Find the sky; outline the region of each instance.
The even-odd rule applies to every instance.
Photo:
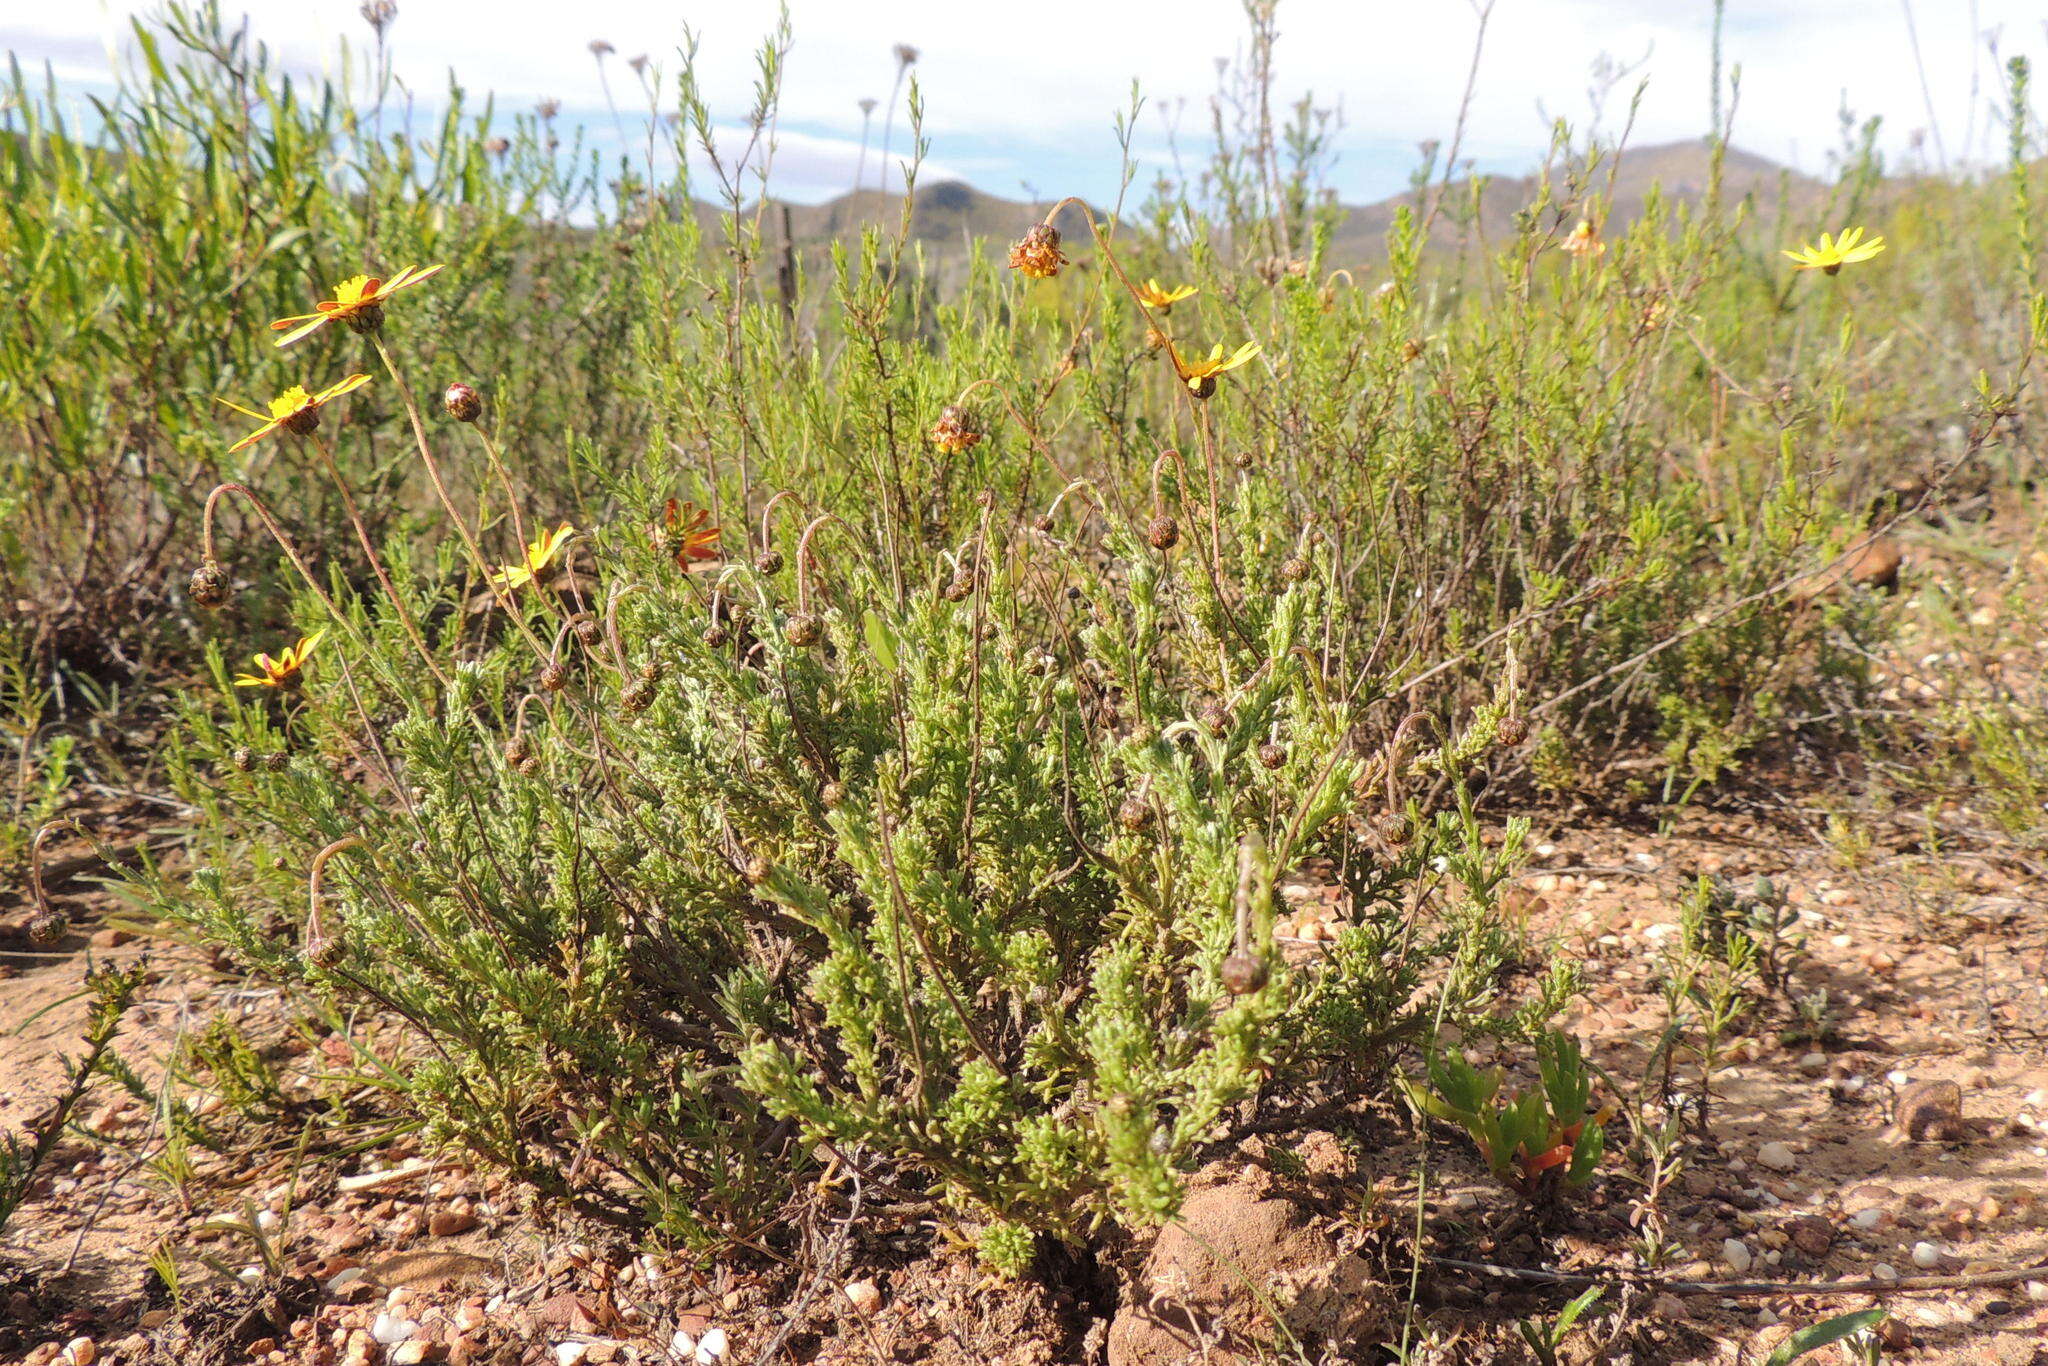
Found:
[[[930,148],[923,180],[958,178],[1005,197],[1114,194],[1119,156],[1114,122],[1136,81],[1146,97],[1131,139],[1146,172],[1202,158],[1220,61],[1242,59],[1247,44],[1243,0],[1093,0],[1036,6],[1029,0],[788,0],[792,43],[785,62],[774,191],[807,202],[849,190],[862,163],[862,99],[876,99],[864,183],[896,176],[909,139],[899,93],[888,165],[878,153],[898,67],[895,45],[912,44]],[[1884,117],[1882,145],[1893,160],[1960,165],[1997,156],[2001,60],[2016,54],[2048,58],[2048,33],[2036,0],[1726,0],[1723,60],[1741,73],[1732,140],[1739,146],[1818,174],[1841,143],[1840,110]],[[387,33],[394,72],[427,107],[444,99],[449,76],[517,111],[549,98],[600,144],[637,143],[648,99],[628,59],[643,54],[671,93],[687,29],[696,37],[698,75],[713,116],[731,136],[745,118],[758,72],[753,53],[777,22],[777,0],[399,0]],[[1713,0],[1492,0],[1461,150],[1482,172],[1525,172],[1541,157],[1554,118],[1611,135],[1621,131],[1637,82],[1647,80],[1630,139],[1638,145],[1700,136],[1708,127]],[[1279,0],[1275,93],[1289,104],[1305,95],[1342,112],[1328,181],[1348,203],[1374,200],[1403,189],[1424,139],[1451,140],[1480,28],[1475,0]],[[0,0],[0,46],[35,68],[47,62],[66,92],[104,91],[133,16],[154,6],[129,0]],[[373,36],[356,0],[221,0],[291,69],[337,71],[340,44],[366,48]],[[1597,68],[1626,69],[1600,108]],[[614,50],[600,63],[589,46],[601,40]],[[600,73],[620,109],[615,122]]]

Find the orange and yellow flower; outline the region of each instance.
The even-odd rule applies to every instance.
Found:
[[[1156,277],[1149,279],[1134,292],[1146,307],[1163,313],[1170,312],[1172,305],[1198,293],[1198,287],[1191,285],[1182,285],[1170,287],[1162,286]]]
[[[1782,253],[1794,261],[1801,270],[1818,269],[1830,276],[1837,274],[1843,265],[1869,260],[1885,249],[1885,240],[1881,235],[1863,241],[1864,228],[1857,227],[1844,230],[1836,239],[1825,233],[1821,234],[1818,247],[1802,243],[1798,250],[1787,250]]]
[[[302,386],[294,385],[269,402],[267,413],[259,412],[224,399],[220,402],[238,412],[261,421],[263,425],[229,448],[229,454],[236,453],[271,435],[281,428],[299,435],[308,435],[318,427],[318,410],[327,403],[369,383],[370,375],[359,373],[351,375],[316,394],[310,393]]]
[[[499,567],[490,575],[493,582],[508,592],[541,581],[551,573],[556,556],[574,535],[574,527],[565,522],[552,532],[546,532],[524,547],[522,559],[518,563]]]
[[[1607,248],[1597,229],[1590,220],[1582,219],[1560,245],[1562,250],[1578,259],[1596,258],[1605,252]]]
[[[298,686],[305,663],[325,633],[325,629],[303,638],[274,657],[266,653],[258,653],[253,658],[258,672],[238,674],[233,681],[236,687],[262,687],[283,689]]]
[[[1183,358],[1176,347],[1169,346],[1170,354],[1179,376],[1196,398],[1207,398],[1215,392],[1217,376],[1241,366],[1260,354],[1262,347],[1256,343],[1247,343],[1241,346],[1226,359],[1223,346],[1217,343],[1208,356],[1191,362]]]
[[[665,504],[662,523],[656,530],[657,547],[673,557],[678,566],[688,572],[695,562],[721,559],[719,545],[720,527],[708,525],[711,515],[710,510],[697,507],[691,502],[668,498]]]
[[[282,348],[313,333],[330,321],[343,321],[359,332],[371,331],[381,324],[383,302],[400,290],[421,283],[443,269],[442,264],[424,268],[407,266],[389,279],[360,274],[336,284],[333,297],[316,303],[314,313],[276,320],[270,324],[272,329],[288,333],[276,340],[275,345]]]

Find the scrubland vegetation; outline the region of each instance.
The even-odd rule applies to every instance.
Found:
[[[119,90],[84,115],[17,65],[1,98],[0,685],[15,781],[0,865],[47,943],[66,927],[36,876],[40,844],[101,837],[85,809],[139,792],[159,806],[119,885],[132,914],[289,1000],[322,1035],[376,1017],[396,1051],[356,1054],[373,1112],[294,1120],[313,1162],[375,1128],[507,1173],[547,1205],[700,1258],[805,1256],[821,1199],[913,1212],[1007,1278],[1124,1251],[1177,1217],[1189,1173],[1243,1137],[1356,1105],[1401,1105],[1470,1133],[1470,1152],[1533,1210],[1573,1205],[1593,1182],[1654,1208],[1684,1140],[1674,1058],[1697,1071],[1703,1124],[1722,1030],[1746,1010],[1801,1021],[1790,924],[1772,888],[1701,887],[1671,977],[1671,1032],[1646,1077],[1597,1077],[1556,1021],[1579,988],[1572,956],[1545,957],[1509,895],[1537,807],[1657,821],[1858,765],[1855,788],[1953,815],[1940,836],[2038,852],[2047,782],[2033,685],[1992,669],[1938,708],[1900,704],[1899,538],[1968,532],[1939,511],[2033,487],[2040,173],[2022,60],[2009,68],[2010,168],[1978,182],[1893,175],[1852,127],[1827,185],[1735,195],[1718,181],[1728,130],[1708,138],[1709,191],[1609,216],[1618,145],[1587,145],[1561,125],[1541,188],[1505,237],[1482,235],[1479,187],[1426,165],[1378,260],[1335,260],[1316,126],[1248,129],[1190,183],[1131,184],[1119,204],[1063,204],[948,273],[890,224],[798,253],[747,168],[700,156],[695,179],[582,153],[550,114],[498,110],[457,89],[430,120],[377,79],[351,89],[294,82],[208,12],[173,11]],[[1347,913],[1312,957],[1279,945],[1280,887],[1311,867]],[[712,126],[686,66],[659,92],[648,135],[688,148]],[[1784,253],[1850,226],[1884,238],[1880,254],[1807,271]],[[218,1037],[187,1078],[266,1107]],[[753,128],[770,147],[784,33],[764,46]],[[1515,1096],[1458,1051],[1481,1042],[1535,1077]],[[2039,619],[2023,572],[1997,580],[2016,641]],[[229,1141],[168,1099],[172,1140]],[[1961,600],[1943,628],[1982,644]]]

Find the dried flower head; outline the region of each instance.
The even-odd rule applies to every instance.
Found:
[[[1154,816],[1153,808],[1143,797],[1134,794],[1127,797],[1120,803],[1117,814],[1118,823],[1127,831],[1134,834],[1142,832],[1150,826]]]
[[[311,653],[325,634],[325,629],[303,638],[274,657],[264,652],[253,656],[258,673],[237,674],[233,685],[240,687],[293,688],[302,682],[302,671]]]
[[[654,682],[644,679],[635,679],[622,690],[620,697],[620,705],[628,714],[638,714],[647,710],[655,699],[657,689]]]
[[[1169,550],[1178,544],[1179,532],[1177,520],[1169,515],[1161,515],[1154,518],[1148,525],[1147,538],[1150,545],[1155,549],[1163,551]]]
[[[941,412],[929,433],[930,440],[938,450],[947,455],[959,454],[979,443],[984,438],[979,422],[971,411],[959,405],[947,405]]]
[[[758,573],[768,576],[778,574],[785,566],[785,559],[780,551],[770,548],[761,552],[753,562]]]
[[[1290,583],[1298,583],[1308,578],[1311,568],[1308,560],[1297,554],[1286,559],[1280,567],[1280,573],[1283,580]]]
[[[1287,752],[1284,746],[1276,742],[1269,741],[1262,744],[1257,751],[1258,760],[1263,767],[1269,770],[1277,770],[1284,766],[1287,756]]]
[[[359,9],[359,13],[366,23],[370,25],[380,38],[384,32],[395,19],[397,12],[396,0],[364,0]]]
[[[894,48],[894,55],[900,66],[906,67],[916,63],[921,55],[919,49],[912,45],[905,43],[897,43]]]
[[[480,393],[470,384],[458,381],[447,386],[443,396],[443,406],[449,416],[460,422],[473,424],[481,416],[482,402]]]
[[[224,399],[218,401],[237,412],[260,421],[264,424],[230,447],[229,454],[237,453],[282,429],[302,436],[310,434],[318,428],[318,411],[324,405],[367,384],[370,377],[366,374],[353,374],[314,395],[301,386],[293,386],[268,403],[268,413],[261,413]]]
[[[1500,743],[1509,747],[1518,747],[1528,739],[1530,731],[1527,721],[1519,715],[1509,715],[1502,718],[1496,729],[1496,736]]]
[[[1010,249],[1008,260],[1010,268],[1019,270],[1029,277],[1042,279],[1055,277],[1067,259],[1059,249],[1061,238],[1059,232],[1048,223],[1041,222],[1032,226]]]
[[[603,39],[597,39],[590,42],[587,46],[592,55],[600,61],[607,56],[612,55],[616,50],[613,44]]]
[[[816,615],[798,612],[789,616],[784,627],[785,638],[793,646],[804,648],[814,645],[820,638],[822,628]]]
[[[276,320],[270,324],[272,329],[287,332],[273,344],[281,349],[313,333],[332,321],[343,321],[359,333],[367,333],[381,326],[384,302],[399,291],[422,283],[443,269],[442,264],[424,268],[408,266],[387,279],[366,275],[355,276],[336,284],[333,297],[316,302],[314,313]]]
[[[542,689],[551,693],[558,693],[565,689],[569,681],[569,670],[559,661],[551,660],[539,672],[538,681]]]
[[[238,771],[245,773],[251,772],[257,767],[258,757],[251,747],[244,745],[236,747],[229,755],[231,765]]]

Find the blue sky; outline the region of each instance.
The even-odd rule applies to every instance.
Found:
[[[1206,141],[1218,61],[1243,55],[1242,0],[1108,0],[1034,8],[1029,0],[789,0],[794,42],[787,61],[776,190],[809,201],[850,189],[860,157],[861,98],[890,99],[897,43],[915,44],[932,154],[928,178],[959,177],[1003,196],[1113,193],[1118,156],[1112,123],[1136,79],[1148,97],[1133,140],[1150,165],[1166,165],[1173,123],[1185,154],[1198,160]],[[1728,0],[1725,60],[1743,69],[1735,142],[1815,172],[1838,141],[1837,109],[1885,116],[1885,146],[1894,157],[1992,155],[2003,132],[1990,113],[1999,81],[1992,53],[2045,55],[2039,5],[2016,0]],[[734,125],[745,113],[755,72],[752,51],[776,21],[775,0],[576,0],[399,0],[389,34],[395,72],[428,104],[440,98],[449,75],[517,110],[551,98],[601,141],[616,141],[590,42],[613,45],[602,66],[629,124],[644,115],[647,100],[628,58],[646,54],[648,73],[672,83],[686,23],[697,32],[700,77],[717,120]],[[1549,118],[1565,117],[1582,131],[1594,122],[1594,66],[1603,59],[1631,69],[1607,101],[1602,127],[1618,129],[1637,81],[1648,78],[1633,137],[1639,144],[1699,135],[1707,124],[1711,0],[1494,0],[1463,150],[1484,170],[1523,171],[1546,146]],[[1276,66],[1280,95],[1342,107],[1333,183],[1348,202],[1376,199],[1402,189],[1421,140],[1451,136],[1479,25],[1468,0],[1282,0]],[[0,0],[0,45],[30,63],[49,62],[68,89],[103,87],[132,13],[149,7],[124,0]],[[364,47],[371,35],[355,0],[224,0],[290,67],[334,71],[341,43]],[[1925,60],[1926,96],[1909,44],[1909,15]],[[908,143],[899,108],[892,161]],[[869,152],[866,182],[879,182],[882,158]],[[879,145],[884,109],[876,109],[872,142]]]

